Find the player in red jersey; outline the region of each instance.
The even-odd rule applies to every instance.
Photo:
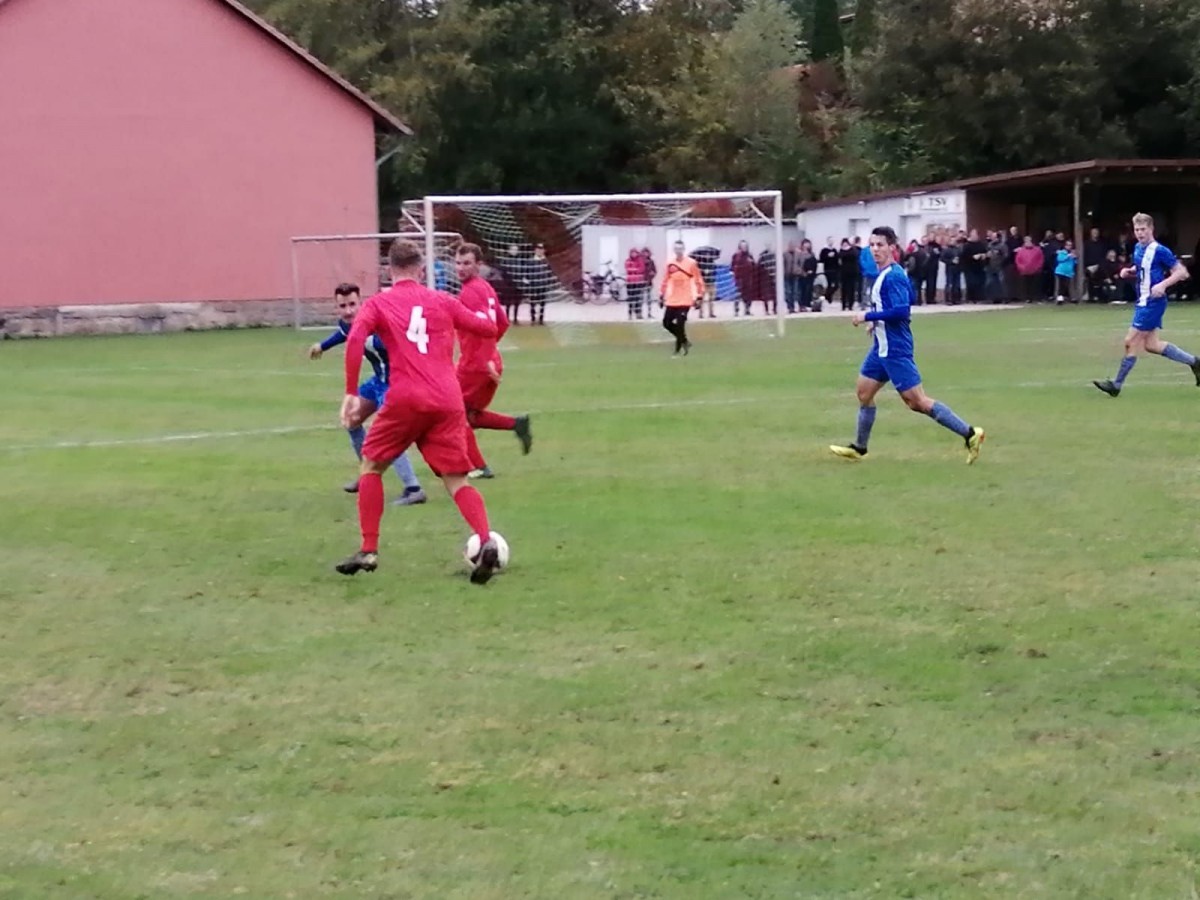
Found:
[[[467,434],[467,442],[472,466],[471,477],[493,478],[493,474],[483,458],[474,434],[474,428],[514,431],[526,455],[533,446],[529,415],[512,417],[487,410],[502,379],[503,359],[496,345],[510,325],[507,315],[499,303],[494,289],[479,273],[483,253],[477,244],[460,244],[455,257],[456,274],[462,286],[459,295],[460,302],[472,312],[485,315],[498,326],[495,337],[486,338],[467,333],[459,334],[460,354],[458,365],[458,376],[470,429]]]
[[[497,327],[487,316],[472,313],[452,296],[426,288],[420,281],[423,269],[422,249],[412,241],[397,239],[388,251],[393,287],[367,300],[358,313],[347,339],[345,363],[346,393],[341,410],[342,425],[354,421],[359,412],[358,380],[366,338],[376,334],[388,352],[391,368],[385,404],[379,410],[364,444],[358,499],[362,543],[360,551],[335,566],[338,572],[349,575],[377,569],[379,531],[385,502],[381,475],[408,446],[415,444],[434,473],[439,476],[471,529],[478,535],[482,546],[473,562],[472,583],[485,584],[499,566],[498,546],[492,538],[484,498],[466,481],[470,465],[466,439],[469,429],[453,361],[455,333],[494,339]]]

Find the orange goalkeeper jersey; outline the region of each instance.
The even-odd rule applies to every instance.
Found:
[[[697,298],[704,293],[705,283],[695,260],[689,256],[680,261],[673,258],[667,263],[659,291],[664,300],[666,306],[679,307],[685,306],[691,307]]]

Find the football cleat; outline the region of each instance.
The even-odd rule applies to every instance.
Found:
[[[1200,386],[1200,358],[1197,358],[1195,362],[1189,367],[1196,379],[1197,386]]]
[[[514,432],[518,439],[522,448],[523,454],[527,455],[530,453],[533,441],[530,416],[527,414],[515,418]]]
[[[359,481],[357,480],[347,483],[343,487],[343,491],[347,493],[354,494],[358,493],[359,489]]]
[[[486,465],[479,469],[475,469],[468,473],[468,479],[493,479],[495,476],[489,466]]]
[[[360,571],[367,572],[373,572],[377,569],[378,559],[377,553],[359,551],[336,565],[335,569],[341,574],[351,576],[356,574]]]
[[[972,427],[971,433],[965,440],[967,451],[967,456],[966,461],[968,465],[972,464],[978,459],[982,445],[985,439],[985,433],[983,429],[976,427]]]
[[[1114,398],[1119,396],[1121,389],[1114,384],[1111,380],[1093,380],[1093,385],[1103,392]],[[1198,383],[1200,383],[1200,376],[1198,376]]]
[[[406,506],[417,505],[426,503],[428,499],[426,494],[421,488],[414,491],[407,491],[399,498],[394,501],[392,505],[401,506]]]
[[[830,445],[829,450],[836,455],[843,458],[853,460],[862,460],[867,454],[867,449],[851,444],[847,446],[837,445]]]
[[[469,580],[474,584],[486,584],[500,567],[498,543],[493,539],[489,539],[482,546],[477,556],[473,561],[473,567]]]

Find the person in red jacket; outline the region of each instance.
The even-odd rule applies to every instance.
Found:
[[[737,250],[731,258],[731,268],[738,294],[743,305],[747,316],[751,315],[751,304],[758,298],[757,283],[757,269],[758,265],[750,249],[747,241],[740,241]],[[737,312],[737,303],[735,299],[735,316]]]
[[[1021,290],[1020,295],[1022,300],[1027,303],[1036,302],[1039,298],[1044,262],[1044,255],[1041,248],[1033,242],[1032,236],[1026,234],[1022,244],[1015,252],[1015,266],[1020,282]]]
[[[641,251],[636,248],[632,248],[625,262],[625,268],[627,311],[628,320],[642,319],[643,302],[648,283],[646,269],[646,261]]]

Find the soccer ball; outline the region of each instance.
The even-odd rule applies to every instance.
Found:
[[[505,538],[494,530],[490,532],[490,537],[497,542],[500,570],[505,569],[508,565],[510,557],[510,548]],[[478,535],[472,533],[464,546],[464,557],[468,564],[473,564],[481,549],[481,544]]]

